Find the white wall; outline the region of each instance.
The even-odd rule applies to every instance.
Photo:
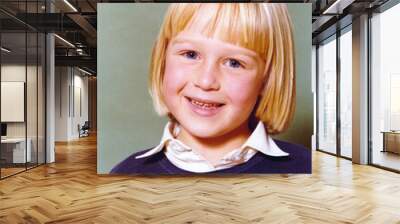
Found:
[[[88,77],[75,68],[69,67],[56,67],[55,99],[55,141],[67,141],[79,138],[78,128],[78,124],[83,125],[88,119]]]
[[[12,64],[10,65],[1,65],[1,81],[11,81],[26,82],[25,78],[27,70],[28,81],[31,88],[27,88],[27,106],[27,110],[28,130],[28,138],[31,133],[35,133],[36,137],[36,121],[37,117],[36,113],[37,102],[36,95],[36,66],[29,66],[25,67],[25,65]],[[25,122],[7,122],[7,137],[25,137]],[[2,108],[3,111],[7,108]],[[38,71],[41,72],[41,70]]]
[[[1,68],[1,81],[18,81],[25,82],[25,73],[26,73],[25,69],[26,69],[25,65],[21,65],[16,64],[12,65],[2,65]],[[12,123],[7,123],[7,137],[25,137],[25,123],[23,122],[10,122]],[[28,69],[28,74],[32,74],[33,73],[29,72],[33,68],[28,66],[27,71]],[[6,108],[2,108],[3,111]]]
[[[24,138],[26,134],[31,144],[30,146],[33,160],[35,163],[37,157],[39,160],[39,164],[44,162],[44,133],[45,135],[44,127],[45,123],[44,118],[44,84],[42,68],[41,66],[37,67],[31,65],[25,66],[25,64],[5,64],[1,66],[1,81],[7,82],[7,81],[11,82],[15,81],[20,82],[24,82],[26,85],[26,107],[22,108],[27,116],[26,121],[22,122],[7,122],[7,137],[12,138]],[[10,108],[1,108],[1,110],[6,110]],[[8,96],[2,96],[3,98]],[[39,154],[38,158],[37,153]]]
[[[69,128],[68,124],[69,110],[68,112],[69,104],[69,96],[68,96],[70,80],[69,69],[66,67],[56,67],[55,70],[55,141],[68,141],[68,128]]]
[[[75,97],[74,95],[75,103],[74,101],[75,108],[74,106],[75,113],[73,113],[72,126],[72,135],[76,137],[78,137],[79,133],[77,128],[78,124],[83,125],[85,121],[88,121],[88,77],[86,76],[81,76],[82,73],[77,73],[79,74],[78,76],[75,72],[74,81]],[[77,92],[80,91],[80,93]],[[80,99],[79,97],[80,94]]]

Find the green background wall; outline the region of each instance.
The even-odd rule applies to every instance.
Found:
[[[152,3],[131,3],[111,4],[103,3],[98,5],[98,75],[97,79],[98,89],[98,133],[97,170],[99,174],[108,173],[112,167],[129,155],[137,151],[150,148],[159,143],[163,128],[167,119],[158,117],[153,109],[151,100],[147,88],[147,82],[149,62],[152,46],[162,22],[168,4]],[[311,4],[303,4],[289,4],[289,10],[293,21],[296,50],[297,94],[297,107],[294,121],[288,132],[274,137],[311,147],[311,139],[313,123],[313,107],[311,87]]]

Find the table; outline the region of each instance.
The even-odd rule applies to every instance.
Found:
[[[2,149],[1,155],[3,159],[10,163],[22,163],[31,162],[31,145],[32,143],[30,138],[26,138],[28,145],[27,143],[26,152],[25,149],[25,138],[7,138],[5,139],[1,139]]]
[[[381,152],[390,152],[400,154],[400,131],[384,131],[380,133],[383,133],[383,151]]]

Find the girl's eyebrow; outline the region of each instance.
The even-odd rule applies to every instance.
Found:
[[[184,38],[180,37],[178,38],[174,38],[174,39],[171,44],[181,44],[185,43],[190,42],[190,43],[194,41],[190,40],[190,38]]]
[[[187,37],[176,37],[171,43],[172,45],[179,44],[186,44],[186,43],[198,45],[196,44],[202,44],[202,40],[199,40],[195,38]],[[248,49],[242,48],[244,47],[236,46],[235,45],[228,43],[232,46],[229,47],[229,50],[239,51],[238,53],[252,58],[255,59],[257,58],[257,53],[254,52]]]

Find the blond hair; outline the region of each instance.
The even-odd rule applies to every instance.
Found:
[[[295,71],[294,48],[291,23],[286,4],[268,3],[176,3],[171,4],[166,14],[157,39],[154,45],[152,53],[150,67],[149,88],[155,109],[159,115],[165,115],[169,112],[163,100],[162,87],[165,66],[166,52],[169,42],[182,31],[190,28],[199,19],[205,16],[210,19],[200,32],[205,36],[219,39],[255,51],[266,62],[264,87],[261,91],[259,100],[254,111],[255,117],[266,124],[268,134],[277,134],[287,129],[293,116],[295,107]],[[207,10],[207,6],[215,6],[214,10]]]

